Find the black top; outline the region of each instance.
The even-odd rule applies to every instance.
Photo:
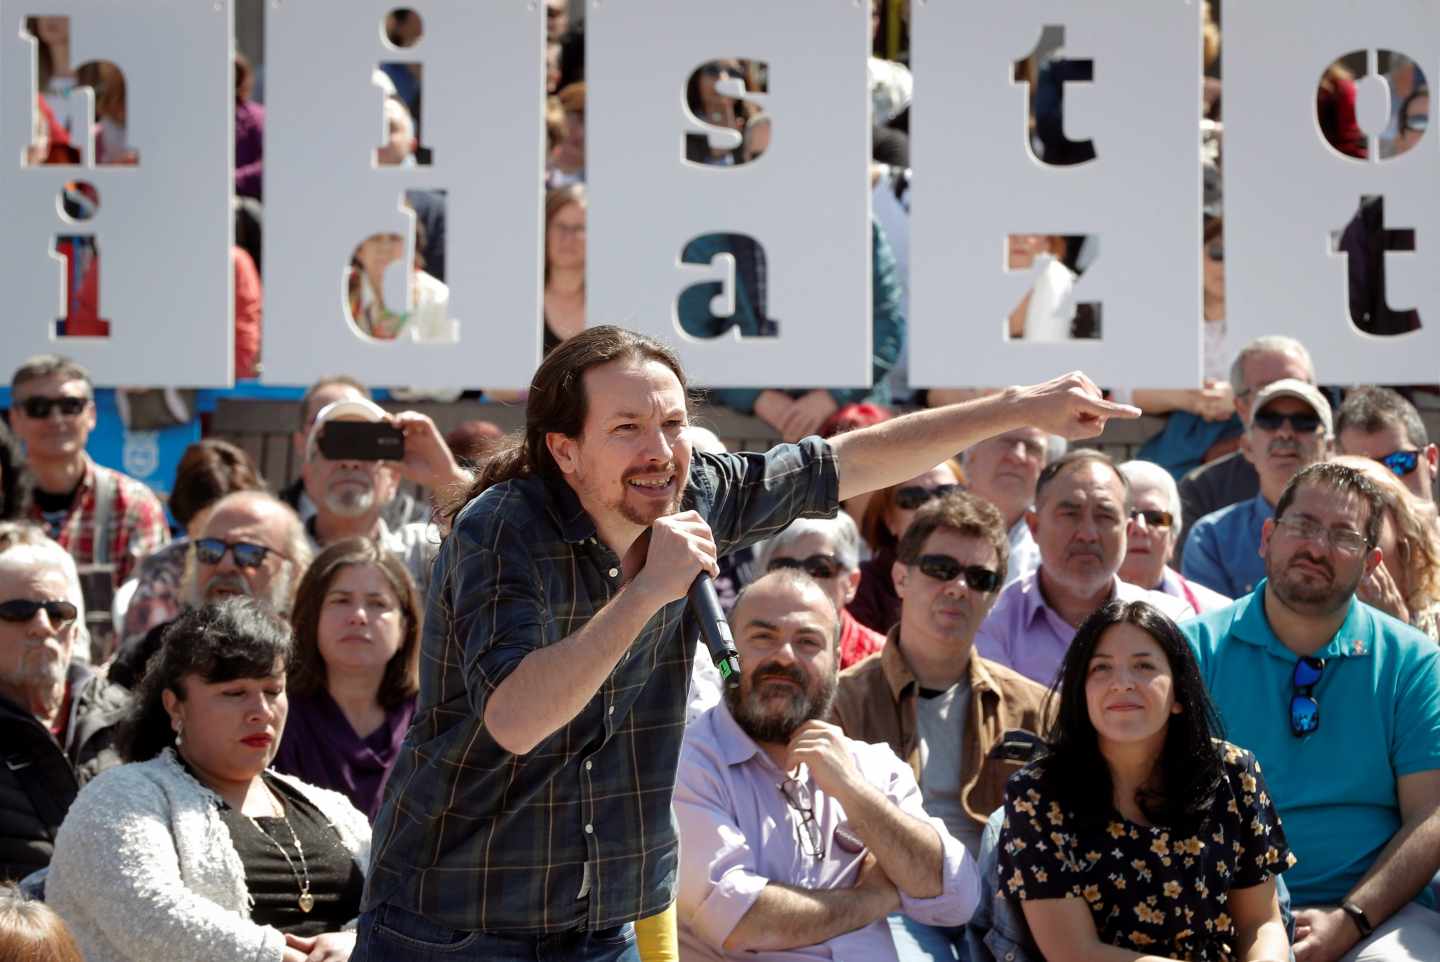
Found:
[[[295,788],[267,773],[261,775],[266,785],[283,802],[288,819],[276,817],[249,818],[222,802],[220,814],[245,869],[245,883],[253,902],[251,918],[256,923],[302,937],[337,931],[358,916],[365,878],[336,831],[321,812]],[[307,868],[314,905],[309,913],[300,911],[299,896]],[[291,834],[292,827],[303,848],[303,865]],[[292,870],[276,843],[289,855]]]
[[[1007,784],[999,857],[1000,895],[1018,899],[1084,898],[1090,909],[1101,943],[1193,962],[1228,962],[1236,958],[1234,921],[1228,914],[1228,891],[1258,885],[1295,863],[1253,754],[1228,744],[1224,746],[1225,779],[1207,816],[1194,832],[1178,832],[1162,826],[1140,826],[1115,813],[1106,821],[1081,822],[1045,791],[1037,762],[1014,774]]]

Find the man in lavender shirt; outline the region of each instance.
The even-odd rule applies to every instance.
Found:
[[[1040,551],[1041,566],[1034,572],[1008,585],[975,636],[975,648],[982,657],[1010,668],[1043,685],[1052,686],[1076,630],[1093,612],[1110,600],[1146,600],[1177,621],[1194,616],[1192,607],[1182,599],[1121,581],[1117,574],[1126,556],[1130,501],[1129,481],[1107,455],[1094,449],[1076,449],[1047,465],[1037,481],[1034,507],[1025,518]]]
[[[839,616],[827,592],[802,571],[782,570],[767,574],[742,591],[730,615],[743,671],[741,685],[686,730],[673,802],[681,838],[678,907],[680,942],[684,959],[721,960],[893,962],[899,958],[885,918],[897,911],[928,925],[957,926],[969,919],[980,896],[975,863],[938,818],[927,817],[913,773],[888,747],[849,740],[838,727],[823,722],[836,690]]]

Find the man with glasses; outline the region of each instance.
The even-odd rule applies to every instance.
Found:
[[[1258,392],[1269,384],[1290,377],[1313,385],[1316,379],[1313,364],[1307,350],[1301,342],[1287,336],[1271,335],[1258,338],[1245,345],[1235,357],[1230,369],[1230,383],[1233,390],[1235,411],[1243,425],[1249,422]],[[1254,497],[1259,489],[1259,479],[1253,466],[1240,452],[1235,451],[1204,464],[1188,473],[1179,484],[1184,516],[1192,524],[1210,513]],[[1189,529],[1181,529],[1177,558],[1187,549]]]
[[[902,600],[900,620],[879,655],[841,674],[833,715],[847,736],[863,742],[886,744],[917,773],[927,811],[943,820],[949,830],[974,856],[988,815],[1002,804],[1005,781],[1027,760],[1041,726],[1046,689],[1014,671],[974,654],[975,634],[998,598],[1009,545],[1002,518],[991,503],[959,490],[922,507],[908,527],[898,549],[893,578]]]
[[[0,763],[0,881],[17,880],[49,863],[54,835],[81,786],[100,771],[120,762],[113,746],[115,728],[129,706],[125,692],[71,657],[83,623],[83,603],[75,562],[63,548],[27,524],[18,541],[0,552]]]
[[[1413,962],[1440,960],[1440,918],[1428,885],[1440,867],[1440,649],[1419,631],[1356,600],[1357,585],[1383,559],[1376,546],[1383,515],[1382,495],[1362,471],[1328,461],[1307,467],[1293,478],[1279,497],[1275,517],[1264,522],[1261,544],[1266,576],[1251,594],[1183,625],[1230,740],[1252,751],[1262,765],[1288,841],[1300,862],[1284,876],[1297,911],[1295,957],[1302,962],[1345,960]]]
[[[1005,577],[1007,584],[1036,570],[1040,563],[1039,551],[1024,517],[1034,503],[1036,485],[1041,470],[1051,461],[1065,453],[1066,441],[1032,427],[1014,430],[979,443],[961,453],[969,490],[998,508],[1005,523],[1009,545],[1009,557]]]
[[[881,650],[886,636],[860,623],[846,608],[855,597],[860,581],[860,534],[854,520],[842,510],[832,518],[800,518],[762,544],[759,559],[761,570],[769,572],[784,568],[803,570],[826,590],[840,615],[839,665],[842,670]]]
[[[1259,390],[1241,442],[1243,455],[1254,465],[1261,487],[1254,497],[1207,515],[1193,524],[1182,563],[1183,576],[1234,599],[1249,593],[1264,575],[1264,564],[1258,552],[1263,522],[1271,518],[1281,493],[1300,470],[1325,458],[1332,433],[1332,411],[1324,396],[1314,386],[1296,379],[1281,379]]]
[[[1385,465],[1416,496],[1428,502],[1434,502],[1434,483],[1440,459],[1440,448],[1429,441],[1424,423],[1415,407],[1395,390],[1381,387],[1361,387],[1348,392],[1336,418],[1336,440],[1339,453],[1368,457]]]
[[[887,747],[855,741],[824,721],[835,692],[839,615],[827,591],[802,572],[790,570],[768,573],[743,590],[730,616],[743,671],[740,686],[687,730],[677,775],[673,806],[681,837],[678,906],[682,955],[690,960],[830,959],[839,962],[893,962],[898,958],[886,919],[896,911],[931,925],[955,926],[967,921],[979,898],[979,882],[973,860],[940,820],[926,815],[913,774]]]
[[[241,595],[256,598],[284,617],[289,617],[295,591],[314,553],[302,525],[290,507],[264,491],[241,491],[224,496],[212,506],[201,531],[191,544],[180,589],[182,603],[188,608]],[[150,656],[160,649],[162,635],[170,621],[154,627],[138,641],[129,643],[118,652],[108,672],[112,680],[132,689],[138,685]]]
[[[1007,667],[1044,686],[1051,686],[1078,627],[1096,610],[1110,600],[1147,601],[1177,620],[1194,614],[1190,605],[1181,599],[1124,582],[1117,576],[1126,555],[1130,505],[1129,483],[1108,456],[1095,449],[1073,450],[1046,466],[1037,480],[1034,506],[1025,518],[1042,556],[1038,570],[1006,586],[975,636],[975,648],[985,659]]]
[[[57,355],[40,355],[25,361],[12,376],[11,429],[25,445],[27,466],[35,482],[30,518],[44,527],[48,535],[68,551],[82,569],[93,568],[107,577],[97,577],[87,600],[92,608],[108,609],[112,591],[130,577],[139,561],[170,540],[163,507],[155,494],[141,482],[91,461],[84,448],[97,419],[89,374],[75,362]]]

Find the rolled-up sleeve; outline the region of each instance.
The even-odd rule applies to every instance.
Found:
[[[780,444],[764,453],[730,454],[696,454],[691,468],[701,501],[694,506],[708,522],[723,555],[781,531],[798,517],[833,517],[839,507],[838,465],[829,443],[818,437],[808,437],[795,444]]]
[[[769,880],[755,872],[756,858],[744,831],[739,825],[714,761],[687,744],[680,761],[673,803],[681,841],[677,919],[714,951],[723,951],[723,943],[763,891]]]
[[[900,891],[900,912],[920,923],[939,926],[958,926],[968,921],[979,903],[980,882],[976,864],[961,843],[951,835],[942,820],[928,815],[923,807],[920,789],[910,768],[883,745],[872,745],[867,748],[883,750],[870,752],[864,766],[867,780],[882,788],[887,797],[904,812],[929,824],[939,836],[942,848],[942,893],[932,898],[914,898]],[[884,772],[873,770],[882,765],[889,770]]]

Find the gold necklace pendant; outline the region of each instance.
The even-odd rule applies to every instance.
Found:
[[[301,911],[308,914],[314,908],[314,898],[307,890],[301,893],[298,897],[298,904]]]

